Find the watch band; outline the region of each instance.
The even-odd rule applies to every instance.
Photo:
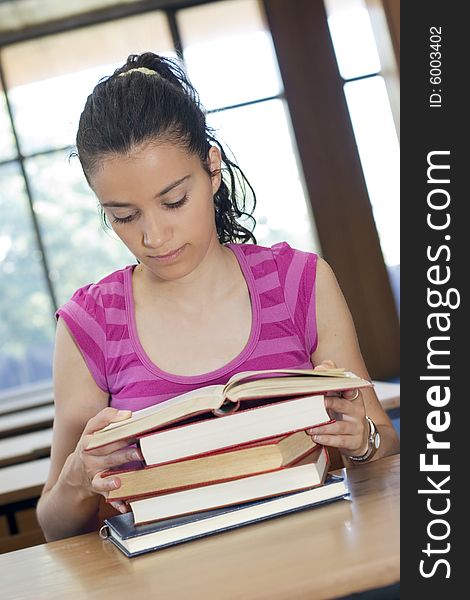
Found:
[[[348,459],[355,462],[364,462],[370,459],[375,453],[379,447],[380,443],[380,434],[377,429],[373,421],[368,416],[364,416],[369,425],[368,446],[366,451],[363,455],[359,456],[348,456]]]

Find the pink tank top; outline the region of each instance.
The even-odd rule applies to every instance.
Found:
[[[248,342],[238,356],[217,370],[194,376],[175,375],[162,370],[150,360],[139,341],[136,326],[132,288],[132,272],[135,265],[128,266],[109,275],[97,283],[81,287],[57,312],[55,316],[63,318],[75,340],[97,385],[110,395],[109,406],[135,411],[164,401],[177,395],[205,385],[223,384],[234,374],[241,371],[276,368],[311,368],[310,356],[317,346],[315,299],[315,284],[317,255],[293,249],[283,241],[269,248],[250,244],[226,244],[236,256],[248,286],[252,309],[252,325]]]

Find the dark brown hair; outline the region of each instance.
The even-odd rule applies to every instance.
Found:
[[[137,146],[156,140],[178,144],[199,157],[204,168],[210,174],[207,158],[211,144],[219,148],[222,158],[222,182],[214,197],[216,228],[220,242],[257,242],[252,232],[256,224],[253,214],[256,203],[254,190],[237,164],[228,158],[222,146],[213,135],[213,131],[206,123],[205,111],[200,102],[198,94],[177,62],[148,52],[140,55],[130,55],[125,64],[111,75],[100,80],[88,98],[80,118],[76,140],[77,154],[88,182],[102,159],[107,156],[128,153]],[[143,66],[153,72],[140,71],[126,72]],[[251,196],[251,207],[247,209],[247,187]],[[248,227],[241,225],[240,220],[248,221]]]

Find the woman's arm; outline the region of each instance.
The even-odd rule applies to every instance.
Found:
[[[38,520],[48,541],[96,530],[98,523],[97,518],[101,494],[106,495],[106,490],[119,486],[120,482],[113,483],[113,478],[100,478],[99,473],[109,467],[134,460],[133,450],[121,449],[128,444],[122,442],[110,445],[92,454],[83,452],[90,434],[111,422],[128,417],[129,410],[120,415],[116,409],[108,408],[108,394],[98,387],[87,368],[84,360],[63,320],[59,319],[57,329],[54,359],[54,383],[55,411],[50,472],[37,507]]]
[[[311,357],[313,366],[330,361],[355,373],[363,378],[370,379],[359,346],[355,329],[351,315],[333,272],[327,263],[319,258],[317,267],[316,288],[316,300],[318,345]],[[331,397],[326,399],[327,408],[337,414],[340,418],[335,423],[313,430],[317,442],[339,448],[344,458],[350,455],[360,456],[367,449],[368,425],[364,415],[369,416],[375,424],[381,436],[381,445],[371,460],[399,452],[399,442],[397,434],[389,418],[383,409],[373,389],[363,389],[356,400],[348,400],[353,394],[345,394],[345,398]]]

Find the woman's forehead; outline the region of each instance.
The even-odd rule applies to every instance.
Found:
[[[114,175],[122,171],[128,173],[151,172],[154,177],[161,177],[165,178],[179,173],[181,169],[194,168],[200,161],[196,155],[189,153],[186,149],[174,144],[164,144],[152,143],[144,146],[136,147],[125,153],[114,153],[104,157],[100,162],[95,174],[98,176],[106,176],[111,173]]]
[[[114,153],[107,156],[103,157],[103,165],[116,163],[120,166],[131,165],[156,166],[169,163],[173,164],[177,163],[186,164],[191,163],[198,159],[194,154],[189,152],[184,146],[175,143],[152,141],[132,147],[128,151],[121,153]]]
[[[176,145],[166,144],[148,144],[144,147],[137,148],[127,154],[117,154],[107,157],[103,160],[91,178],[91,186],[101,201],[116,200],[118,196],[126,195],[129,191],[134,194],[140,189],[145,196],[152,195],[161,195],[169,187],[178,182],[185,183],[197,169],[201,167],[199,157]]]

